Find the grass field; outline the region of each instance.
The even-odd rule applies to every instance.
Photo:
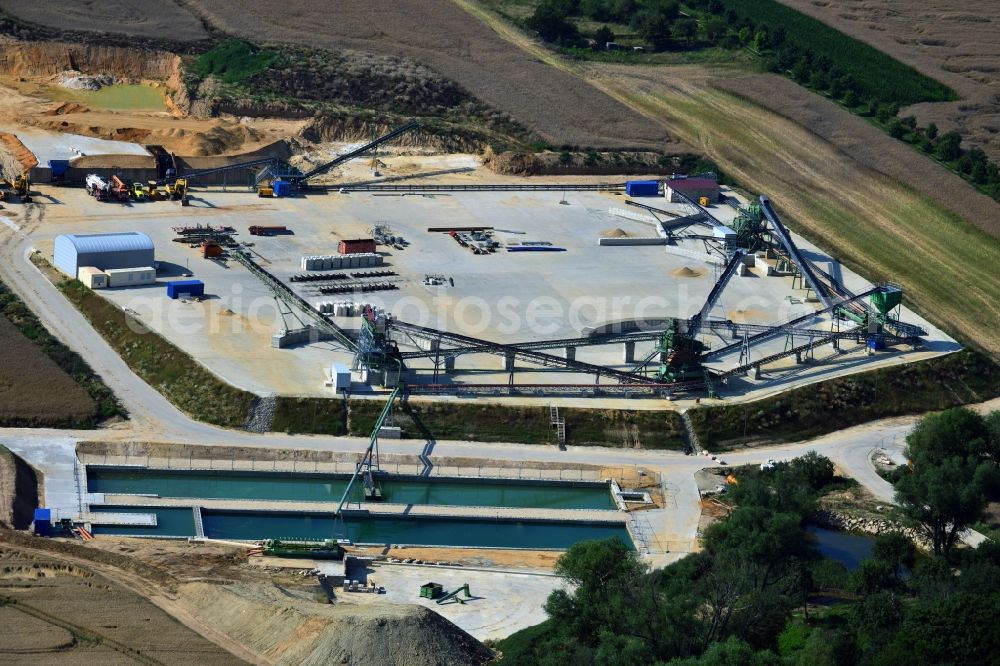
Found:
[[[943,357],[906,365],[891,367],[825,381],[751,403],[719,406],[691,410],[689,414],[702,445],[714,450],[725,450],[749,444],[802,441],[858,424],[887,417],[921,413],[1000,397],[1000,366],[984,355],[969,350]]]
[[[145,328],[142,324],[76,281],[67,280],[58,285],[62,292],[84,315],[101,335],[139,376],[184,412],[201,421],[229,428],[243,428],[254,395],[227,384],[158,334]]]
[[[556,432],[551,423],[548,407],[511,406],[485,403],[427,402],[410,401],[394,409],[392,423],[402,428],[406,437],[444,440],[448,439],[531,444],[556,444]],[[674,412],[564,408],[559,411],[566,424],[566,444],[580,446],[602,446],[653,449],[679,449],[683,447],[680,417]],[[368,436],[385,402],[368,400],[354,400],[350,402],[349,431],[354,436]]]

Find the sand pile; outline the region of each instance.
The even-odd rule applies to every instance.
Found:
[[[14,135],[0,132],[0,160],[2,164],[4,173],[9,179],[20,175],[22,171],[27,171],[38,165],[38,161],[34,154]]]
[[[685,267],[672,271],[671,275],[677,277],[692,278],[704,276],[704,271],[700,269],[695,269],[685,266]]]
[[[602,231],[600,235],[603,237],[617,238],[628,237],[629,233],[619,228],[614,228],[612,229],[607,229]]]
[[[383,666],[463,666],[487,663],[492,657],[492,652],[478,641],[441,616],[421,606],[382,603],[326,605],[274,585],[235,584],[223,587],[206,583],[189,583],[180,588],[181,599],[198,619],[212,626],[268,661],[278,664],[341,664]]]

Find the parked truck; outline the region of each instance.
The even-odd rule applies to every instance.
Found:
[[[99,201],[107,201],[111,195],[111,188],[107,182],[97,174],[88,174],[85,180],[86,190],[90,195],[95,197]]]

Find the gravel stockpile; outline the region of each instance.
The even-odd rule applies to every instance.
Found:
[[[185,604],[197,616],[268,661],[292,665],[350,664],[354,666],[466,666],[488,663],[493,653],[474,638],[434,612],[417,605],[399,605],[390,603],[325,605],[275,586],[238,584],[222,587],[206,583],[193,583],[182,586],[180,593]]]

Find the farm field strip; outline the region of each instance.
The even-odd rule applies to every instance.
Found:
[[[750,101],[712,87],[712,79],[733,77],[732,69],[693,66],[667,68],[569,62],[469,0],[453,0],[489,24],[497,33],[545,62],[584,79],[629,106],[664,124],[672,134],[712,159],[744,186],[754,191],[770,194],[792,226],[874,278],[900,280],[910,299],[928,318],[976,341],[992,354],[1000,354],[1000,342],[995,334],[1000,318],[996,295],[1000,293],[1000,244],[922,193],[865,166],[791,120]],[[928,159],[914,154],[913,160]]]

